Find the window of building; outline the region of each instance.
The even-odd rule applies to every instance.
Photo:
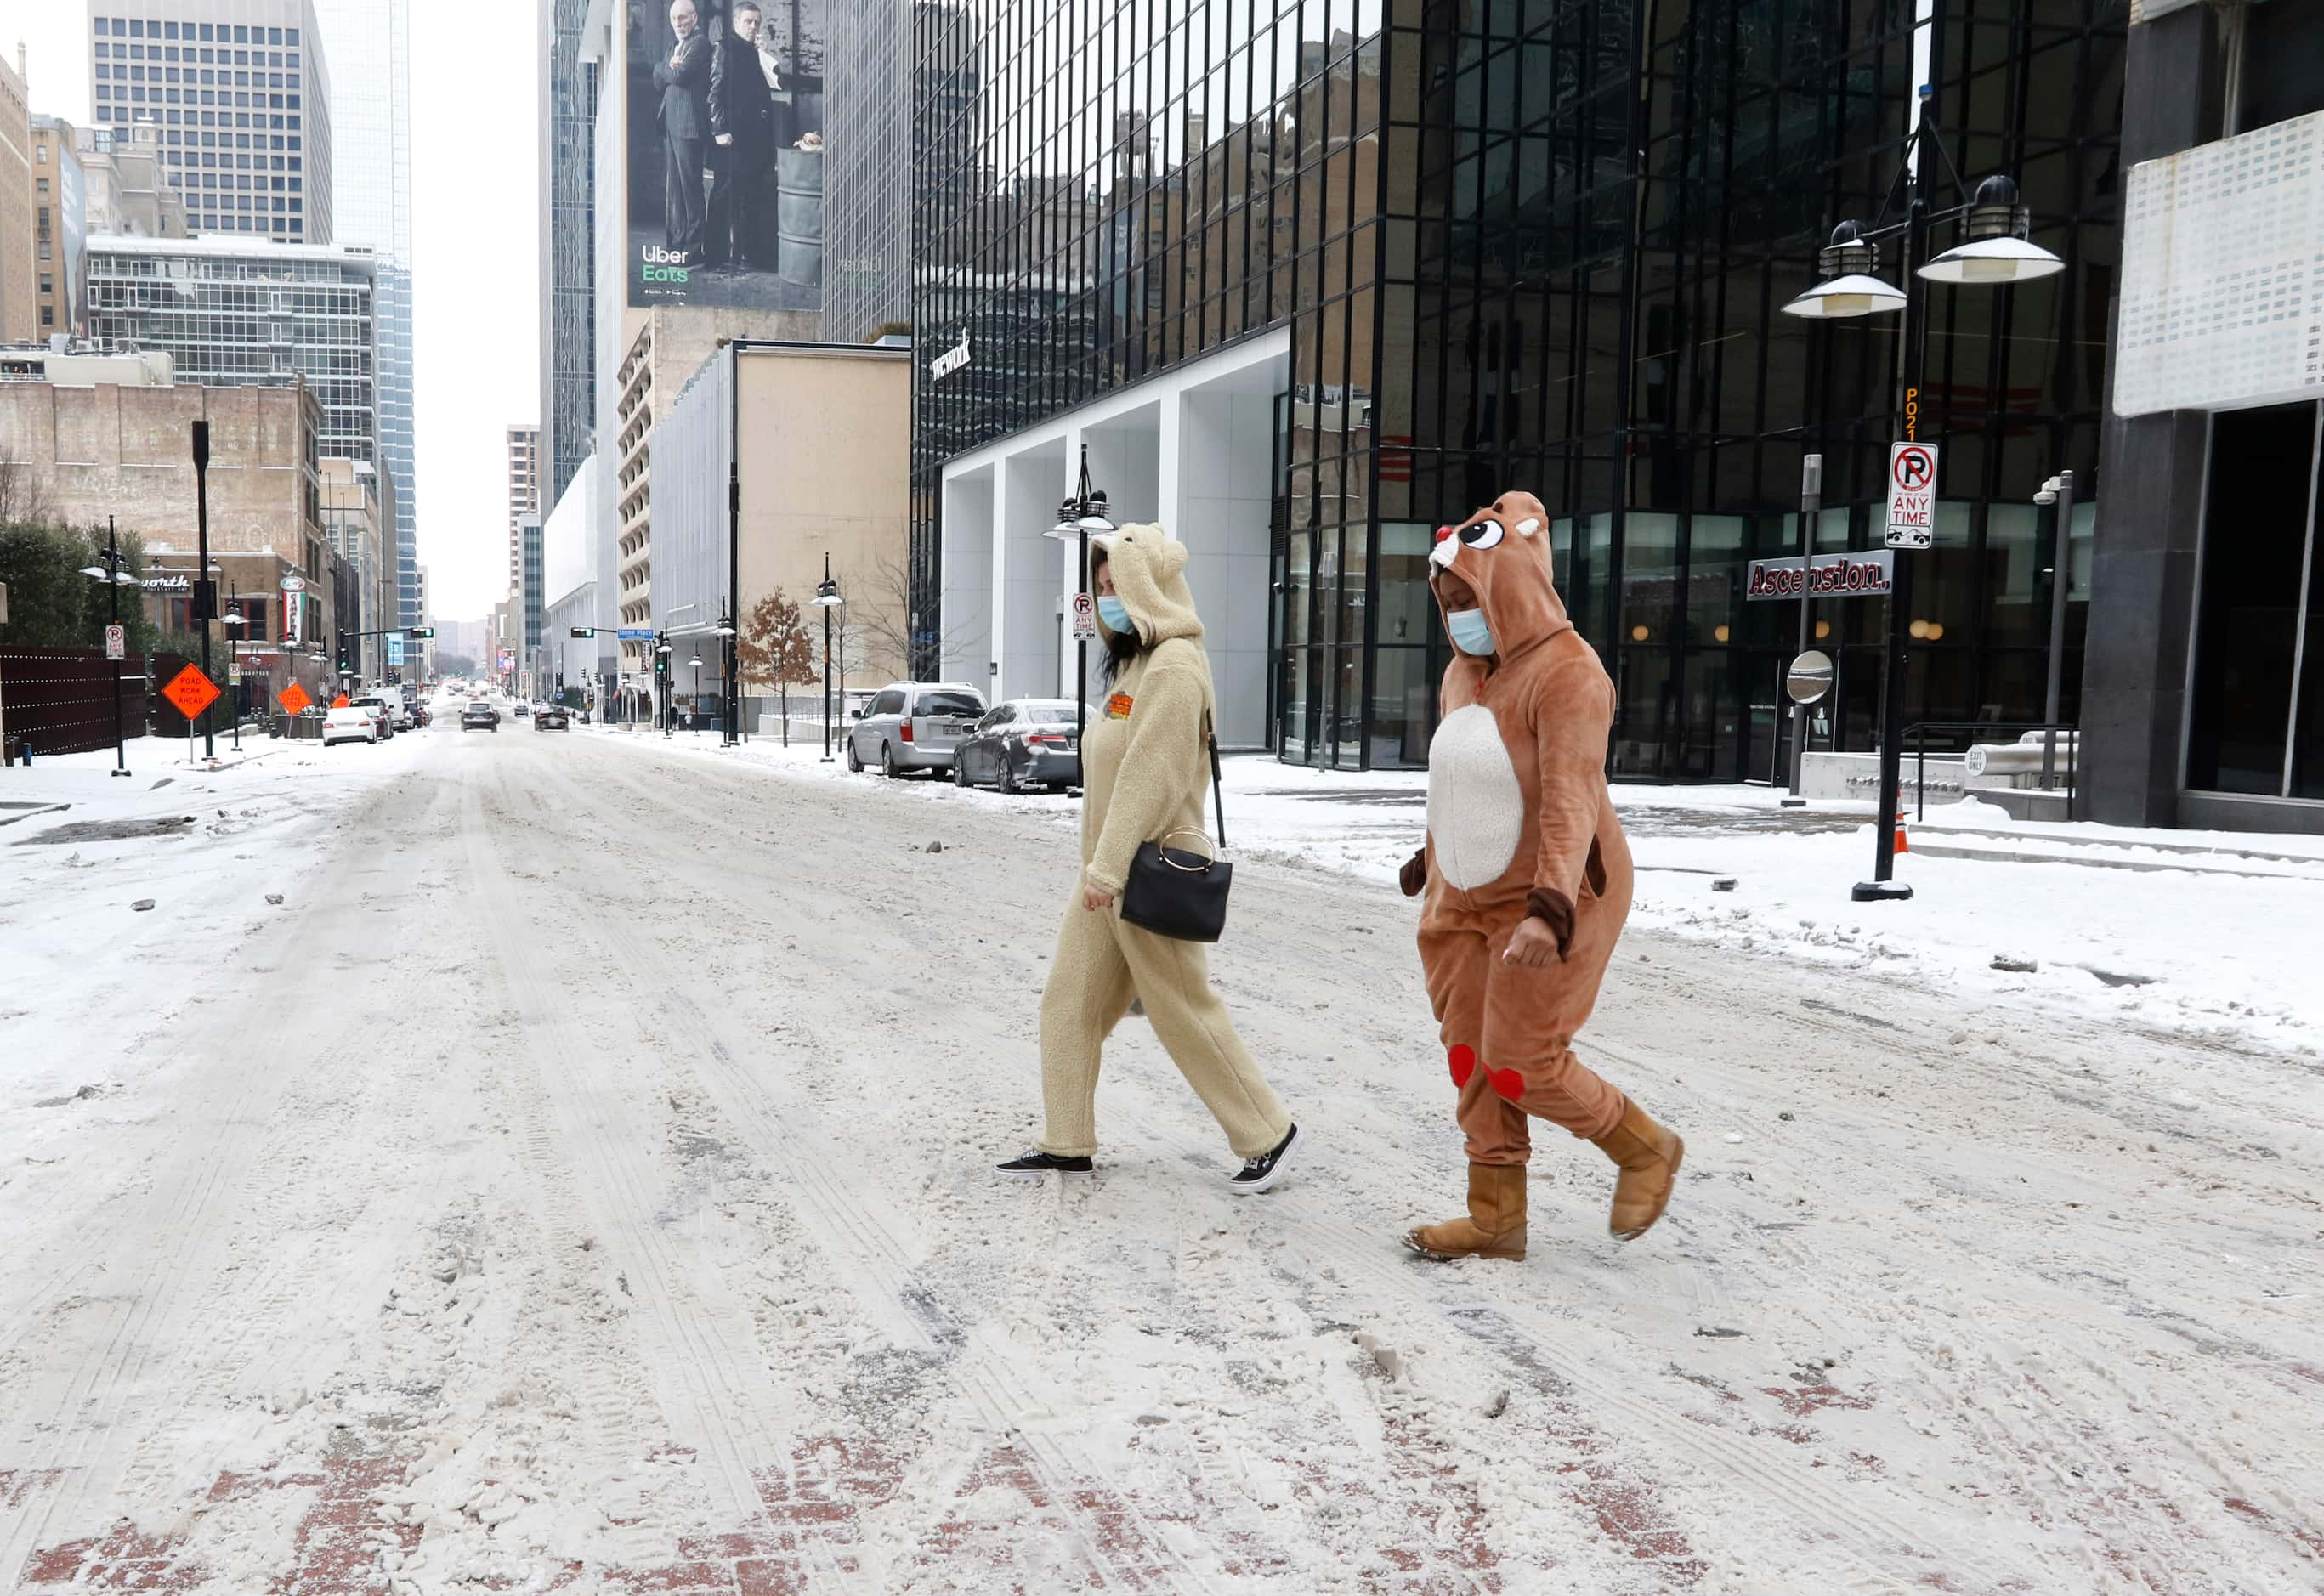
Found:
[[[2324,110],[2324,9],[2300,0],[2263,0],[2240,7],[2240,68],[2236,75],[2236,132],[2249,131]]]

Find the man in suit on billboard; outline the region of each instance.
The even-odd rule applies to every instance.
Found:
[[[762,12],[755,0],[735,0],[730,27],[721,30],[713,60],[707,106],[713,142],[710,158],[715,176],[708,200],[706,257],[713,271],[764,270],[756,241],[774,158],[772,98],[758,50]]]
[[[702,178],[711,130],[706,106],[716,47],[701,34],[696,0],[673,0],[669,16],[677,40],[668,61],[655,66],[652,80],[662,94],[657,115],[662,129],[666,151],[665,219],[667,248],[693,261],[704,249],[706,221]]]

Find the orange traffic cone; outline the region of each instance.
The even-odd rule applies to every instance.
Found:
[[[1894,853],[1900,855],[1910,852],[1905,818],[1901,810],[1895,818],[1894,844]]]

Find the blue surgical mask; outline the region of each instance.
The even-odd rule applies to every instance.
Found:
[[[1445,617],[1448,632],[1454,645],[1464,653],[1476,656],[1492,655],[1496,650],[1491,631],[1481,608],[1447,612]]]
[[[1107,629],[1116,633],[1126,634],[1132,631],[1131,622],[1125,605],[1117,595],[1109,594],[1098,596],[1096,608]]]

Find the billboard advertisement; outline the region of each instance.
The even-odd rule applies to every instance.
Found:
[[[627,303],[633,308],[694,305],[819,310],[823,264],[824,0],[622,0],[626,9]]]

